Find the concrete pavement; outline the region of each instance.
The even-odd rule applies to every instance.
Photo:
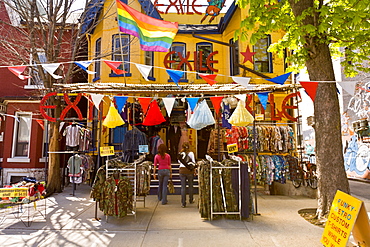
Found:
[[[137,217],[131,215],[120,219],[112,217],[106,218],[98,209],[97,214],[100,220],[95,220],[95,203],[89,197],[90,189],[89,185],[79,185],[72,197],[72,188],[68,187],[62,192],[46,199],[46,220],[39,211],[35,211],[32,204],[28,204],[29,208],[23,206],[21,216],[17,208],[1,210],[2,219],[0,227],[0,245],[7,246],[135,246],[149,247],[196,246],[206,247],[211,246],[305,246],[309,247],[322,246],[320,242],[323,229],[307,222],[298,214],[298,210],[305,208],[317,208],[317,201],[306,197],[296,196],[275,196],[258,194],[258,212],[261,216],[255,216],[249,221],[230,220],[226,219],[205,220],[200,217],[196,204],[191,204],[184,208],[180,208],[180,195],[169,195],[169,201],[167,205],[160,205],[155,195],[148,195],[145,200],[145,209],[143,201],[137,203]],[[45,214],[44,202],[40,201],[36,208]],[[27,213],[35,214],[27,227]],[[366,208],[370,210],[370,202],[366,201]],[[26,224],[19,220],[18,215],[24,220]]]

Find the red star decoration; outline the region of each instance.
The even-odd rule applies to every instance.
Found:
[[[254,63],[253,60],[253,56],[257,53],[255,52],[251,52],[249,48],[249,46],[247,46],[246,52],[239,52],[244,56],[244,60],[243,63],[247,63],[245,62],[249,61],[253,64]]]

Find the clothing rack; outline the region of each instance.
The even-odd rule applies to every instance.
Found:
[[[242,220],[241,211],[242,204],[241,203],[241,197],[242,199],[241,190],[241,178],[240,163],[241,159],[238,157],[232,157],[232,159],[238,162],[238,166],[213,166],[213,159],[209,158],[210,164],[210,202],[211,200],[210,210],[211,220],[213,220],[213,215],[239,215],[239,219]],[[222,169],[238,169],[238,183],[239,181],[238,190],[239,197],[238,200],[238,211],[233,211],[231,212],[227,210],[226,200],[225,196],[225,192],[221,172],[222,174]],[[215,169],[219,169],[220,179],[221,179],[220,183],[221,187],[222,195],[224,210],[224,212],[214,212],[213,199],[213,170]]]

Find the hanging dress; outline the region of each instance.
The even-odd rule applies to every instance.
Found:
[[[229,119],[229,123],[235,126],[246,126],[254,121],[254,119],[253,117],[246,108],[245,106],[245,102],[241,100],[238,103],[238,104],[232,115],[231,115]]]
[[[122,118],[118,112],[118,111],[113,104],[112,102],[111,104],[105,119],[104,120],[102,124],[107,127],[110,128],[114,128],[121,125],[125,124],[125,123]]]
[[[193,115],[189,121],[187,122],[190,127],[195,129],[198,130],[199,130],[209,125],[215,124],[215,121],[212,114],[211,110],[210,110],[206,101],[207,100],[203,100],[197,107]]]
[[[150,104],[144,120],[143,123],[144,126],[151,126],[158,125],[166,121],[162,114],[160,109],[158,105],[156,100],[153,100]]]

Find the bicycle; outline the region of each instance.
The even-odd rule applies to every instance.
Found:
[[[316,165],[308,161],[305,161],[301,162],[298,168],[298,174],[297,178],[292,180],[292,183],[295,188],[299,188],[301,185],[310,187],[313,189],[317,189],[318,183],[318,179],[316,171]]]

